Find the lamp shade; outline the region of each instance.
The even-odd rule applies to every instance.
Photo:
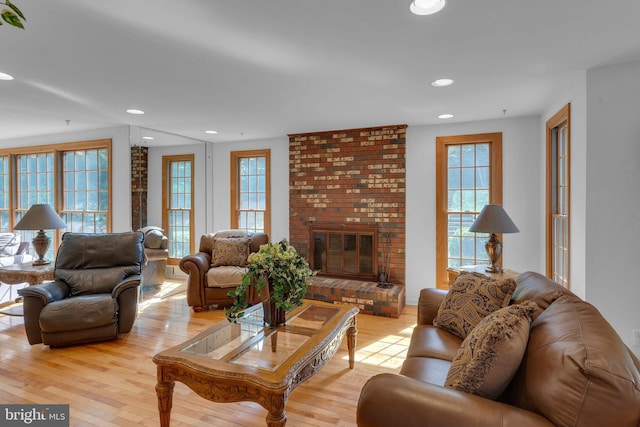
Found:
[[[67,225],[53,209],[49,204],[33,204],[31,207],[14,227],[15,230],[38,230],[59,229],[63,229],[67,227]]]
[[[474,222],[468,230],[472,232],[493,233],[499,234],[502,233],[516,233],[520,231],[508,215],[504,210],[501,205],[493,204],[489,204],[484,206]]]

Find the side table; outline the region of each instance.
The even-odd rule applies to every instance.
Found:
[[[30,262],[29,263],[15,264],[3,267],[0,267],[0,282],[9,285],[13,285],[27,283],[30,285],[34,285],[42,283],[46,280],[54,280],[54,263],[43,265],[35,266]],[[20,316],[22,315],[21,311],[17,311],[18,307],[13,307],[0,312],[1,314]],[[13,305],[14,301],[11,301],[0,304],[0,308]]]
[[[483,274],[489,277],[496,279],[502,279],[511,278],[515,280],[520,274],[520,273],[509,269],[505,269],[501,272],[497,273],[485,272],[486,265],[469,265],[471,266],[451,267],[447,269],[447,282],[449,287],[457,277],[464,272],[473,272]]]

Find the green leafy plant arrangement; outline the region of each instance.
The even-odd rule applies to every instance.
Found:
[[[26,18],[17,6],[10,2],[10,0],[6,0],[4,1],[0,1],[0,5],[4,5],[8,7],[3,9],[0,13],[0,15],[5,22],[12,26],[24,29],[24,25],[22,21],[26,21]],[[0,21],[0,25],[3,25],[2,21]]]
[[[297,306],[301,305],[306,294],[307,281],[317,273],[311,270],[308,263],[287,240],[283,239],[278,243],[268,243],[261,246],[258,252],[250,254],[248,258],[249,265],[248,270],[243,277],[242,284],[229,292],[228,296],[234,299],[233,305],[224,311],[228,320],[234,322],[243,315],[242,310],[249,306],[246,297],[249,287],[253,285],[257,293],[261,294],[270,279],[273,283],[273,292],[269,297],[271,301],[275,302],[276,307],[281,308],[287,313]]]

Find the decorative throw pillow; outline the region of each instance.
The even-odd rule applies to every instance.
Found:
[[[211,267],[228,266],[233,266],[244,267],[248,266],[248,258],[250,251],[250,242],[249,238],[215,238],[212,247],[212,258]]]
[[[477,273],[467,272],[457,277],[443,301],[433,321],[433,325],[441,328],[456,335],[462,339],[466,338],[470,331],[487,315],[499,309],[508,305],[516,286],[515,281],[511,278],[499,280]]]
[[[531,301],[504,307],[485,317],[470,333],[464,340],[453,359],[444,386],[494,400],[498,398],[510,382],[520,365],[526,349],[528,340],[532,315],[538,308],[537,304]]]

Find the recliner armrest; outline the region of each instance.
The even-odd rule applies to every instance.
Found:
[[[55,301],[61,300],[67,297],[70,291],[69,287],[61,281],[55,281],[23,288],[17,291],[22,297],[34,297],[39,299],[43,302],[43,306]]]
[[[539,415],[529,411],[474,395],[417,380],[409,377],[393,374],[380,374],[371,378],[362,389],[357,409],[357,426],[362,427],[387,427],[393,425],[408,427],[415,427],[427,425],[431,427],[455,427],[459,426],[492,427],[498,426],[507,427],[537,426],[553,427],[552,423]]]
[[[141,275],[137,274],[133,275],[127,277],[122,281],[115,286],[112,291],[112,298],[118,298],[120,294],[128,289],[136,287],[140,285]]]

